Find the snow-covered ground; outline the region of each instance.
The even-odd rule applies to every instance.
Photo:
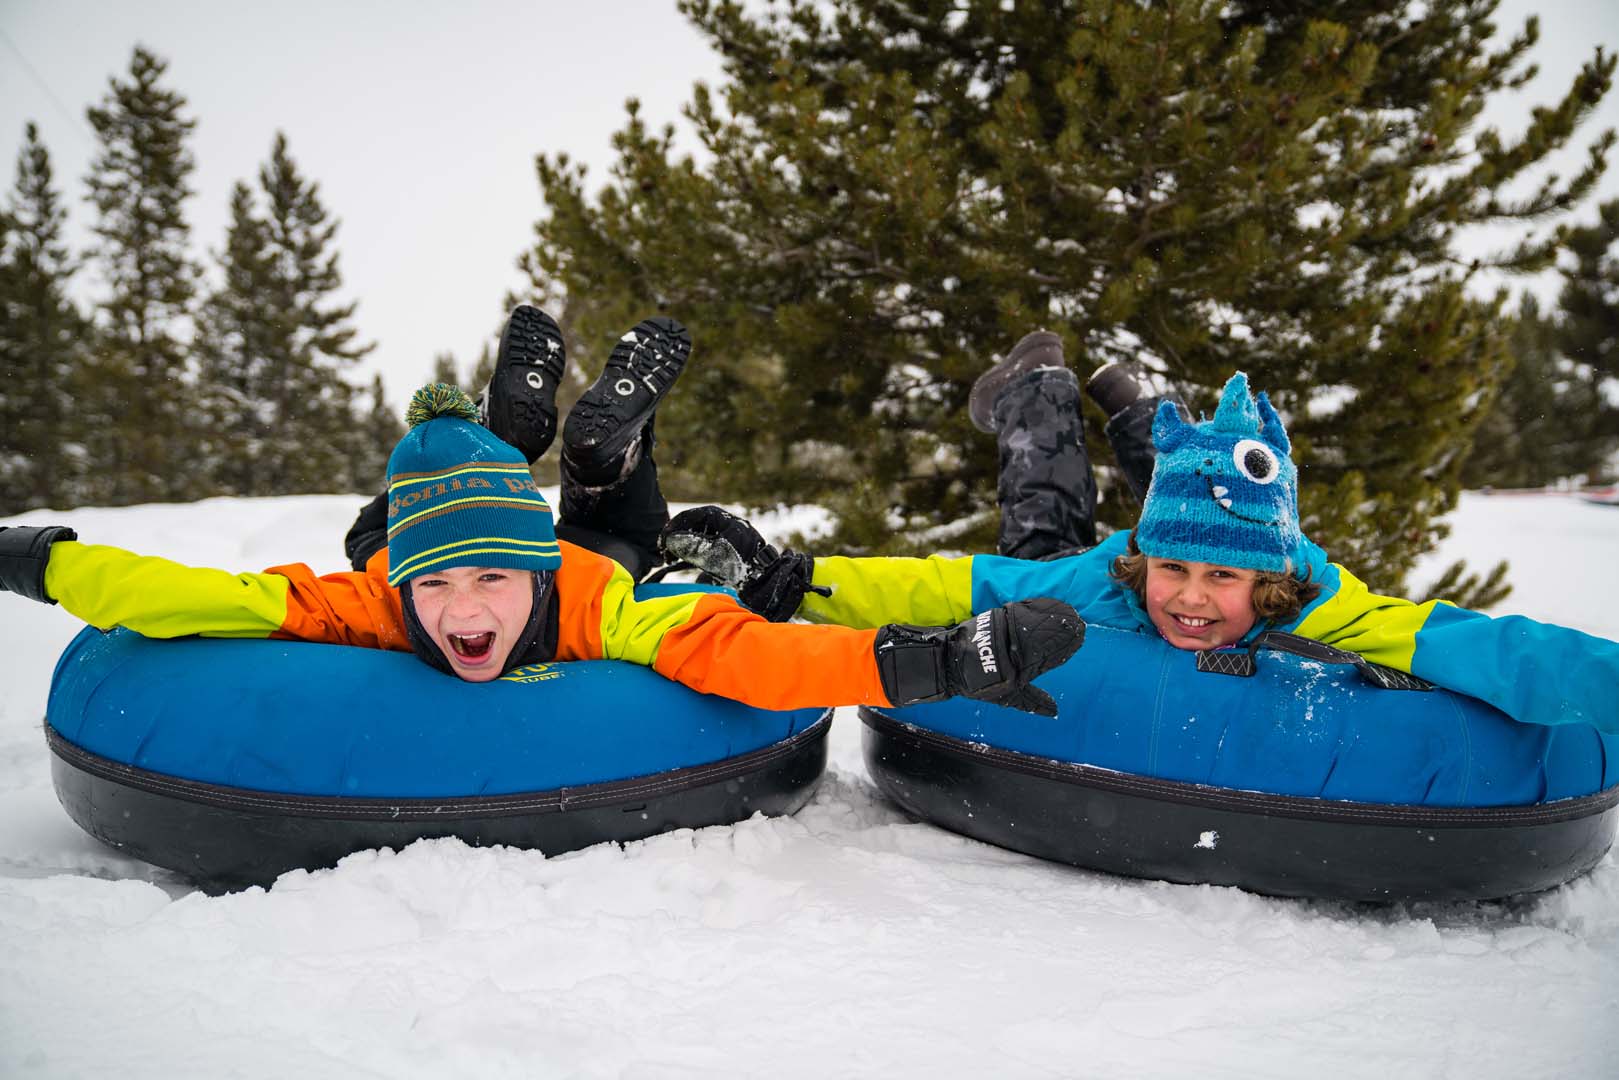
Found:
[[[858,719],[846,710],[833,724],[831,767],[814,800],[797,815],[552,857],[441,841],[349,857],[337,869],[285,875],[273,888],[208,898],[153,867],[120,856],[81,833],[55,802],[40,724],[55,656],[79,627],[62,610],[1,597],[0,618],[0,1077],[699,1077],[1026,1077],[1611,1078],[1619,1075],[1619,866],[1613,856],[1565,888],[1504,903],[1379,908],[1270,899],[1232,890],[1121,879],[1040,862],[909,821],[878,798],[860,760]],[[1439,562],[1463,556],[1478,570],[1510,557],[1518,592],[1501,607],[1619,639],[1619,511],[1561,496],[1466,496]],[[298,560],[337,570],[341,539],[360,498],[306,497],[31,514],[12,522],[72,524],[84,539],[234,570]]]

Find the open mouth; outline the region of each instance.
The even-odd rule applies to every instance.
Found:
[[[492,631],[472,635],[449,634],[448,639],[453,650],[459,657],[472,662],[478,662],[488,658],[494,643],[495,635]]]

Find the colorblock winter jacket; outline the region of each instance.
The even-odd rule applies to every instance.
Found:
[[[559,609],[557,660],[616,659],[642,664],[693,689],[769,709],[891,703],[883,692],[874,655],[875,630],[769,623],[721,593],[690,593],[636,600],[632,579],[615,561],[562,541],[562,563],[555,580]],[[64,541],[53,544],[44,580],[48,594],[72,614],[101,629],[124,626],[149,637],[276,638],[409,651],[399,591],[387,584],[387,551],[378,552],[363,571],[319,575],[301,563],[241,574],[188,566],[111,547]]]
[[[1445,688],[1483,700],[1519,721],[1539,724],[1588,723],[1605,732],[1619,735],[1619,643],[1516,615],[1494,618],[1438,600],[1422,604],[1375,594],[1343,567],[1328,561],[1322,548],[1306,540],[1304,549],[1313,581],[1322,586],[1321,593],[1289,624],[1258,624],[1239,645],[1266,629],[1283,630],[1361,654],[1369,660],[1414,674]],[[831,589],[829,598],[807,593],[798,614],[813,621],[860,627],[896,622],[949,624],[1012,600],[1043,596],[1066,600],[1088,624],[1144,633],[1157,633],[1136,595],[1109,577],[1114,559],[1125,552],[1129,534],[1120,531],[1086,553],[1045,562],[984,555],[911,559],[817,557],[813,583]]]

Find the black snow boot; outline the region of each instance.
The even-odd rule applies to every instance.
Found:
[[[1122,363],[1111,363],[1099,367],[1086,382],[1085,393],[1100,406],[1105,416],[1111,418],[1144,395],[1145,391],[1135,372]]]
[[[685,327],[672,318],[657,316],[643,320],[617,342],[600,376],[572,407],[563,428],[563,465],[586,486],[607,486],[629,475],[640,461],[642,436],[657,407],[680,374],[691,352],[691,338]]]
[[[995,403],[997,398],[1008,384],[1027,372],[1043,368],[1062,369],[1066,367],[1061,339],[1057,334],[1047,331],[1036,331],[1026,335],[1017,342],[1008,354],[977,379],[970,390],[968,405],[969,419],[979,431],[996,434]]]
[[[565,344],[559,327],[552,317],[534,306],[520,305],[511,312],[500,340],[494,371],[482,401],[482,423],[489,431],[524,454],[530,464],[539,459],[552,444],[557,430],[557,412],[555,397],[565,366]]]

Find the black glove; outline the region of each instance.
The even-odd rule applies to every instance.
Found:
[[[874,646],[883,690],[896,706],[933,702],[960,695],[1054,718],[1058,714],[1055,700],[1046,692],[1029,684],[1033,678],[1065,662],[1082,646],[1086,625],[1071,605],[1055,599],[1040,598],[1007,604],[984,612],[952,627],[921,627],[891,624],[879,629]]]
[[[764,539],[750,523],[716,506],[703,506],[680,512],[667,523],[660,537],[660,548],[666,560],[687,562],[737,592],[742,605],[773,622],[784,622],[793,616],[807,590],[830,595],[828,590],[811,585],[814,558],[785,549],[779,552]]]
[[[53,605],[57,602],[46,594],[44,579],[52,544],[59,540],[77,540],[77,534],[70,528],[59,526],[0,526],[0,591],[8,591],[38,601]]]

